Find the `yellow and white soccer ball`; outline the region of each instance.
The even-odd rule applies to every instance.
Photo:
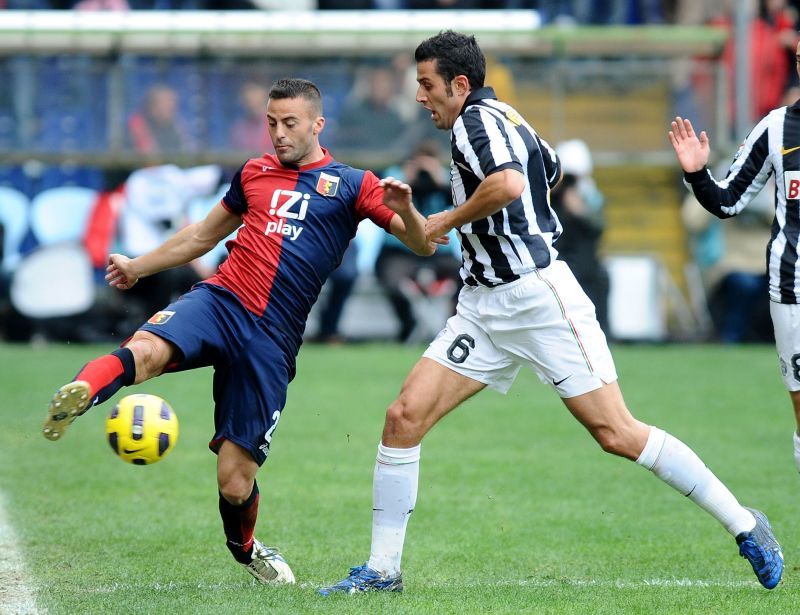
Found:
[[[138,465],[152,464],[164,458],[173,448],[177,440],[179,432],[178,418],[168,403],[158,396],[147,394],[135,394],[123,397],[106,418],[106,435],[112,450],[124,461]]]

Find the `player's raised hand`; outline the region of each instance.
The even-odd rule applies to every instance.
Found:
[[[138,282],[139,276],[134,272],[130,263],[132,259],[120,254],[111,254],[109,257],[109,263],[107,267],[107,273],[105,277],[110,286],[123,290],[129,289]]]
[[[695,172],[703,169],[708,162],[710,150],[709,138],[703,130],[698,137],[689,119],[684,119],[678,116],[671,123],[671,129],[668,134],[669,138],[682,169],[686,172]]]
[[[380,181],[380,185],[383,190],[383,203],[390,209],[396,213],[402,213],[411,209],[412,205],[412,191],[409,185],[392,177],[388,177]]]

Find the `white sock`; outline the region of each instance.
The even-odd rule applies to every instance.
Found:
[[[725,486],[705,465],[702,461],[688,446],[664,431],[652,426],[644,449],[636,462],[651,471],[669,485],[704,509],[720,522],[733,537],[755,528],[755,519],[749,511],[740,505],[734,496]]]
[[[380,442],[378,450],[373,482],[373,517],[371,550],[368,566],[386,576],[394,576],[400,572],[400,565],[407,523],[416,502],[418,487],[420,445],[406,449],[386,447]]]
[[[794,454],[795,463],[799,473],[800,471],[800,437],[796,430],[793,434]]]

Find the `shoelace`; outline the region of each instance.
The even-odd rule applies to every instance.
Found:
[[[362,565],[362,566],[351,567],[348,578],[345,581],[350,583],[353,586],[355,586],[359,583],[357,582],[368,581],[375,577],[369,574],[367,567]]]
[[[272,558],[279,557],[280,555],[277,549],[273,548],[266,547],[262,545],[260,548],[255,548],[255,553],[258,558]]]

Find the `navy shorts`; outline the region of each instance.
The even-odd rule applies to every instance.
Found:
[[[288,384],[294,376],[294,355],[288,353],[270,331],[264,320],[249,312],[231,292],[213,285],[199,284],[151,318],[139,329],[156,335],[175,345],[183,355],[180,362],[167,371],[178,371],[207,366],[214,366],[215,435],[208,446],[217,453],[223,440],[229,440],[247,450],[259,465],[263,464],[269,452],[270,443],[285,404]]]

